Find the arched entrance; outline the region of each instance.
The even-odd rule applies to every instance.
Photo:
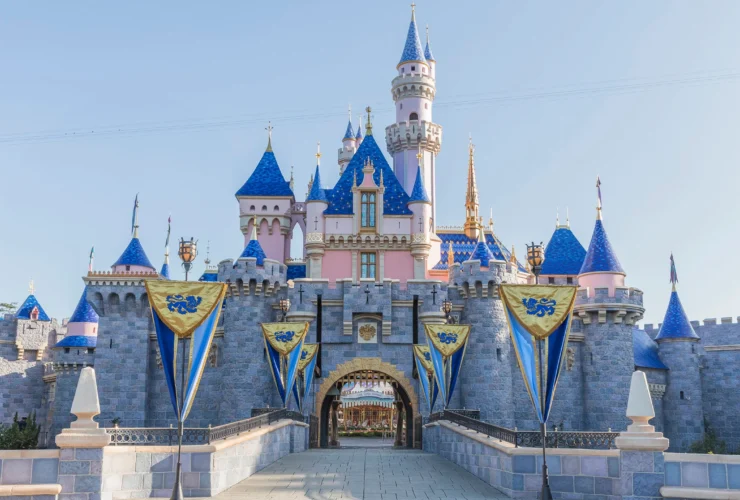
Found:
[[[402,402],[402,412],[406,427],[405,440],[402,444],[413,449],[414,423],[414,416],[418,414],[418,398],[412,384],[401,371],[391,364],[383,361],[379,358],[356,358],[348,362],[339,365],[325,377],[316,394],[315,407],[319,412],[319,442],[321,447],[329,447],[329,423],[331,416],[332,401],[337,401],[343,387],[350,382],[360,380],[381,382],[390,384],[394,389],[398,399]]]

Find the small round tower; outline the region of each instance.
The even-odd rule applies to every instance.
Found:
[[[670,278],[672,289],[664,320],[655,339],[659,347],[660,358],[669,368],[665,395],[663,399],[665,434],[670,440],[670,450],[678,452],[686,452],[692,443],[701,439],[704,433],[701,366],[698,343],[700,339],[694,330],[684,310],[676,289],[678,280],[673,255],[670,256],[671,268]]]

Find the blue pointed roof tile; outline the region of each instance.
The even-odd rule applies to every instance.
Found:
[[[412,12],[412,16],[408,31],[406,40],[401,58],[399,62],[399,65],[405,62],[414,61],[426,62],[421,42],[419,36],[414,14]]]
[[[274,153],[270,147],[263,155],[257,166],[244,185],[236,192],[235,196],[239,197],[244,196],[273,196],[294,197],[293,191],[291,190],[289,182],[285,180],[277,162]]]
[[[416,203],[420,202],[425,203],[431,203],[423,183],[421,170],[419,165],[417,168],[417,173],[415,181],[411,195],[408,203]]]
[[[492,252],[486,242],[484,238],[481,238],[476,245],[469,259],[470,260],[480,260],[481,264],[481,267],[489,267],[490,260],[496,260]]]
[[[86,299],[87,292],[87,288],[85,288],[79,301],[73,313],[68,322],[69,323],[98,323],[99,319],[98,315]]]
[[[329,206],[324,213],[328,215],[334,215],[338,214],[349,215],[353,213],[353,197],[352,188],[356,172],[358,184],[362,184],[364,177],[362,170],[364,163],[368,158],[372,160],[374,167],[373,179],[376,184],[380,185],[380,172],[383,171],[383,180],[385,188],[383,210],[384,215],[412,215],[412,211],[407,206],[409,198],[393,172],[375,140],[373,135],[367,135],[347,166],[334,188],[325,190]]]
[[[466,261],[473,259],[472,254],[477,246],[477,241],[469,238],[463,233],[455,233],[439,232],[437,234],[443,243],[440,246],[440,261],[432,268],[435,270],[448,270],[448,254],[450,246],[452,246],[454,262],[461,264]],[[493,256],[494,260],[505,262],[511,261],[511,253],[506,247],[498,238],[491,234],[485,234],[486,243]],[[521,263],[517,262],[517,267],[520,272],[527,272],[525,267]]]
[[[217,282],[218,280],[218,271],[214,269],[206,269],[199,279],[198,280],[198,281],[203,282]]]
[[[112,266],[129,265],[133,265],[151,268],[153,271],[155,270],[148,258],[138,238],[134,237],[119,258]]]
[[[625,274],[609,241],[602,220],[596,220],[595,226],[591,241],[585,258],[579,274],[593,273],[597,272]]]
[[[317,165],[311,190],[305,202],[313,202],[318,201],[328,203],[326,194],[325,190],[321,186],[320,174],[320,170],[318,165]]]
[[[435,59],[431,50],[429,39],[427,38],[426,44],[424,52],[425,59],[429,61],[435,61]]]
[[[363,137],[363,135],[361,129],[361,125],[358,125],[357,133],[356,134],[355,139],[362,139]]]
[[[679,297],[677,291],[673,290],[671,294],[668,307],[662,324],[658,334],[656,337],[656,341],[667,339],[699,339],[684,310]]]
[[[159,272],[160,276],[161,277],[167,280],[170,280],[170,272],[169,263],[165,262],[162,266],[160,273]]]
[[[32,294],[30,294],[19,308],[15,315],[18,319],[30,319],[31,313],[36,306],[38,309],[38,321],[50,321],[50,319],[40,304],[35,296]]]
[[[97,336],[92,336],[75,335],[71,336],[66,336],[53,347],[55,348],[95,348],[97,344]]]
[[[259,266],[263,266],[266,255],[261,246],[256,238],[250,240],[244,250],[240,256],[240,258],[256,258],[256,264]]]
[[[661,360],[659,356],[659,351],[657,343],[643,330],[636,328],[633,331],[633,354],[635,366],[639,368],[647,368],[668,370],[668,368]]]
[[[579,275],[583,262],[587,252],[569,228],[561,226],[556,229],[545,249],[545,260],[543,264],[541,273],[544,275]]]
[[[353,129],[353,125],[349,119],[343,140],[349,139],[353,139],[355,138]]]

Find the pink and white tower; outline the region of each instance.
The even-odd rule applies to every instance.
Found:
[[[442,127],[432,121],[432,107],[436,91],[436,61],[432,53],[427,29],[426,48],[422,47],[418,32],[413,4],[412,15],[403,52],[397,67],[398,75],[392,80],[392,92],[396,113],[396,123],[386,127],[386,137],[387,151],[393,156],[394,173],[408,194],[413,191],[418,165],[422,165],[422,180],[429,192],[432,209],[432,219],[436,222],[436,192],[435,183],[436,155],[440,152],[442,137]],[[420,148],[424,159],[419,161],[416,156]]]

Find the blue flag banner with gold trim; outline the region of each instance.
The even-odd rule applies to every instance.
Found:
[[[566,353],[576,292],[576,286],[528,285],[501,284],[499,289],[508,322],[510,335],[519,367],[539,421],[544,424],[548,420],[562,363]]]
[[[303,412],[303,404],[308,395],[314,375],[314,371],[317,359],[317,355],[319,344],[309,344],[303,343],[301,356],[298,362],[298,379],[293,388],[293,393],[300,412]]]
[[[434,370],[428,345],[414,345],[413,348],[420,384],[429,408],[430,414],[433,410],[433,396],[430,392],[431,388],[431,384],[437,384],[433,379],[434,375]]]
[[[201,379],[220,314],[223,301],[226,291],[226,284],[216,283],[169,281],[146,281],[145,285],[152,311],[159,349],[169,394],[178,422],[184,422],[192,406]],[[185,387],[178,390],[176,383],[178,377],[178,357],[183,355],[180,343],[189,340],[189,346],[185,382]]]
[[[444,403],[445,409],[449,404],[458,380],[470,332],[470,325],[430,324],[426,324],[425,328],[431,360],[438,389]]]
[[[310,323],[282,322],[280,323],[265,323],[261,324],[272,375],[284,406],[286,408],[298,374],[298,366],[303,350],[303,343]]]

